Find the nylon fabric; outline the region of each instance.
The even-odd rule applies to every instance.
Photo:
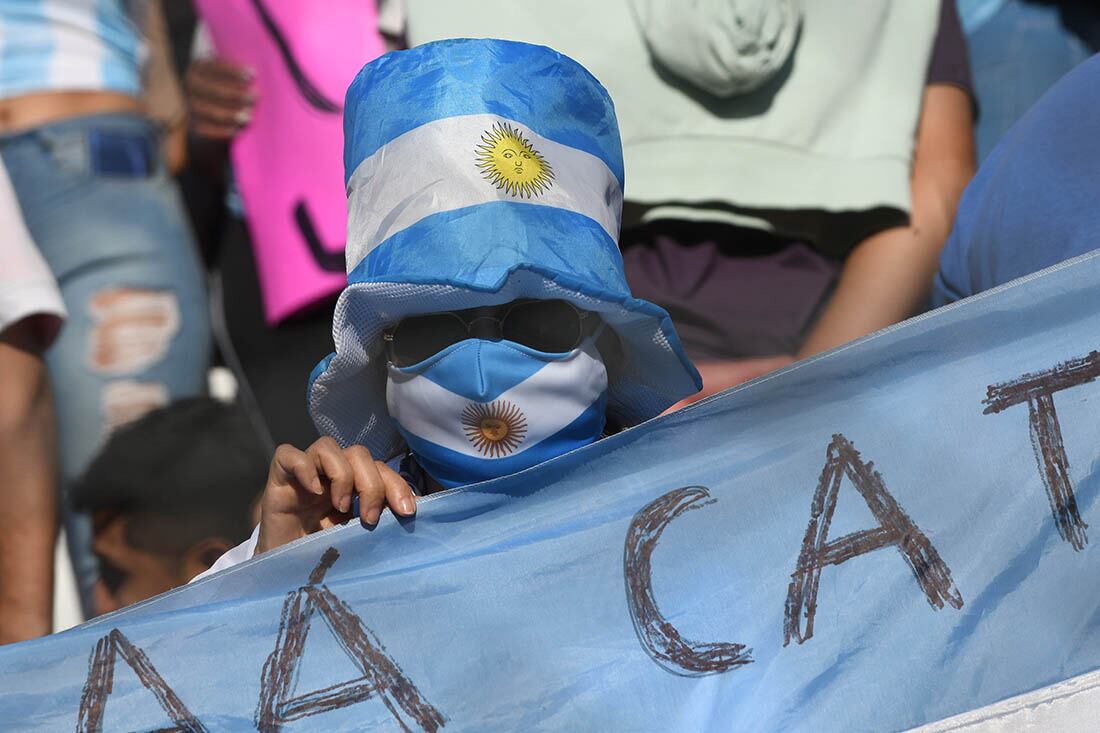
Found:
[[[564,54],[541,46],[490,39],[454,39],[426,45],[399,53],[391,53],[364,67],[347,90],[345,106],[345,182],[349,181],[354,170],[387,142],[432,120],[475,114],[489,114],[517,121],[551,140],[589,153],[604,161],[623,187],[623,162],[617,123],[606,91],[588,71]],[[372,106],[373,99],[387,98],[392,106],[385,110]]]
[[[553,268],[565,276],[583,280],[613,293],[628,293],[617,243],[593,219],[566,209],[504,201],[500,201],[432,214],[387,239],[349,272],[349,284],[391,277],[398,272],[411,281],[432,279],[437,283],[488,290],[497,288],[512,270],[527,263],[538,263],[546,269]]]
[[[490,480],[522,471],[593,443],[599,436],[605,421],[606,393],[603,393],[586,409],[569,422],[537,443],[532,442],[525,450],[498,458],[480,458],[466,450],[455,450],[420,438],[414,434],[404,433],[408,447],[425,471],[444,487],[450,489]]]
[[[929,314],[505,478],[422,498],[415,519],[398,521],[387,511],[373,532],[356,522],[310,536],[172,592],[54,636],[0,648],[0,717],[7,730],[66,730],[101,713],[104,731],[179,727],[162,707],[157,678],[206,730],[252,730],[263,710],[291,711],[302,729],[512,731],[517,730],[877,732],[907,730],[1100,670],[1098,499],[1100,495],[1100,377],[1100,255],[1093,254]],[[998,399],[1046,373],[1061,385],[1053,395],[1066,467],[1087,541],[1076,548],[1060,533],[1031,436],[1028,400],[992,410]],[[885,491],[946,567],[934,604],[920,582],[929,566],[907,562],[904,542],[893,543],[863,496],[876,485]],[[806,633],[807,609],[788,611],[806,542],[840,543],[855,536],[872,537],[855,555],[837,551],[820,558],[812,633]],[[836,502],[823,538],[811,531],[836,477]],[[399,687],[379,687],[372,674],[400,672]],[[669,497],[691,497],[679,513],[666,513]],[[784,643],[784,629],[796,621],[803,634]],[[841,435],[858,455],[835,452]],[[686,669],[694,655],[713,666]]]
[[[344,445],[363,444],[377,457],[388,458],[405,450],[403,440],[385,406],[386,373],[379,333],[405,316],[498,304],[560,290],[569,302],[591,301],[588,309],[612,316],[603,321],[615,331],[628,365],[614,374],[608,388],[608,418],[623,428],[642,422],[701,387],[700,377],[682,350],[666,311],[630,296],[616,242],[622,206],[621,146],[613,106],[602,86],[576,62],[547,47],[494,39],[457,39],[388,54],[366,65],[348,89],[345,107],[345,173],[349,180],[366,158],[364,172],[349,189],[348,284],[334,311],[335,354],[310,381],[310,412],[320,432],[334,437]],[[402,282],[419,295],[412,302],[400,294]]]
[[[347,184],[352,226],[348,231],[347,260],[354,266],[386,239],[433,214],[473,207],[481,203],[507,201],[520,205],[552,207],[585,216],[597,222],[612,241],[618,240],[622,192],[617,179],[602,160],[590,154],[549,140],[516,122],[489,115],[473,115],[435,120],[392,140],[358,165]],[[513,130],[523,137],[542,160],[528,161],[528,165],[540,166],[539,187],[517,198],[507,187],[493,183],[485,172],[496,164],[485,160],[486,139],[501,129]]]
[[[479,339],[467,339],[449,347],[417,364],[400,368],[391,365],[389,369],[390,381],[395,385],[407,383],[412,378],[419,377],[467,401],[489,402],[498,398],[503,393],[528,379],[548,365],[548,361],[540,353],[503,340],[496,343]],[[433,396],[443,397],[441,391]]]
[[[672,396],[698,390],[697,374],[681,369],[682,351],[666,312],[654,305],[620,294],[597,290],[548,274],[522,269],[481,290],[431,282],[363,282],[350,285],[338,300],[334,317],[334,338],[337,350],[314,369],[309,386],[310,409],[320,433],[334,436],[342,445],[362,444],[377,458],[389,458],[404,450],[404,442],[385,406],[386,364],[381,338],[383,329],[404,317],[430,311],[462,310],[476,306],[497,305],[525,298],[568,301],[579,308],[596,313],[624,344],[625,360],[609,383],[607,417],[621,427],[631,426],[659,413],[672,402]]]
[[[448,488],[486,480],[515,472],[597,440],[604,429],[607,394],[607,372],[591,339],[579,348],[565,354],[545,354],[507,341],[493,342],[470,338],[415,366],[400,369],[390,366],[387,384],[387,408],[416,458],[432,477]]]

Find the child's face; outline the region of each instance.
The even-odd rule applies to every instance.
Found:
[[[93,549],[100,566],[100,574],[95,590],[95,605],[97,614],[110,612],[149,598],[186,583],[206,567],[192,563],[192,553],[188,550],[169,552],[136,546],[130,538],[129,523],[134,521],[157,522],[171,522],[172,518],[152,515],[141,518],[121,512],[101,511],[95,515]],[[232,545],[225,540],[217,546],[220,551],[226,550]]]
[[[597,440],[604,430],[609,378],[596,340],[604,331],[600,317],[560,300],[523,300],[495,306],[405,318],[385,335],[390,363],[387,376],[387,407],[418,463],[441,485],[450,488],[511,474]]]
[[[593,333],[600,320],[596,315],[581,310],[562,300],[534,300],[526,299],[499,305],[407,317],[384,333],[388,359],[396,367],[407,367],[423,361],[456,343],[472,338],[494,341],[512,341],[537,351],[548,353],[565,353],[577,348],[585,337]]]

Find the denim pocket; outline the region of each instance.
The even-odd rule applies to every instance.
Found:
[[[149,178],[156,170],[156,151],[155,142],[152,135],[94,129],[88,132],[88,160],[92,173],[99,176],[107,176],[125,178]]]
[[[59,131],[43,130],[36,135],[46,155],[47,160],[51,163],[57,173],[70,175],[80,179],[85,179],[91,174],[90,158],[86,135],[76,131]]]
[[[148,133],[95,128],[83,130],[40,130],[37,135],[40,144],[55,172],[76,182],[86,182],[94,179],[112,181],[146,180],[155,177],[161,169],[156,137]]]

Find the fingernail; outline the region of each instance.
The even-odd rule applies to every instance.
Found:
[[[367,515],[367,520],[366,520],[369,525],[374,525],[378,523],[380,515],[380,510],[371,510]]]
[[[400,507],[403,514],[410,514],[414,513],[415,509],[415,501],[410,497],[404,497],[400,502]]]
[[[255,71],[250,67],[242,67],[240,70],[240,76],[243,80],[248,81],[252,80],[255,76]]]
[[[350,510],[351,500],[350,496],[346,496],[341,499],[339,506],[340,511],[346,513]]]
[[[319,494],[323,494],[323,488],[319,478],[314,478],[312,484],[312,489],[314,493]]]
[[[235,116],[235,120],[239,125],[243,125],[248,123],[251,119],[251,110],[240,110]]]

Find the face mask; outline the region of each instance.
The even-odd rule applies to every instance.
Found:
[[[607,398],[607,372],[591,337],[575,350],[564,354],[546,354],[510,341],[465,340],[415,365],[402,368],[388,366],[387,406],[414,456],[427,473],[447,489],[514,473],[595,441],[603,431]]]

